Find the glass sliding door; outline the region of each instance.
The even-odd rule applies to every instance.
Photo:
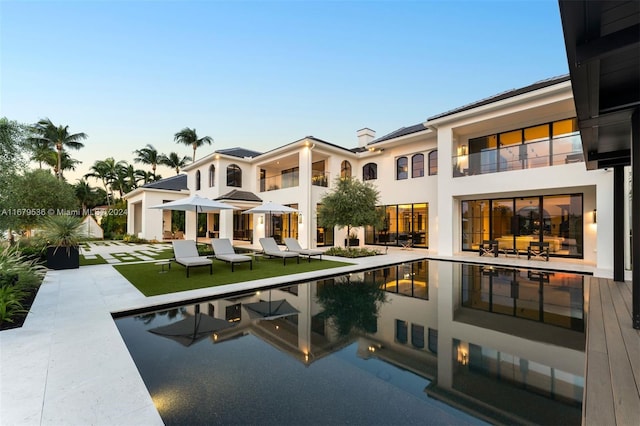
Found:
[[[583,258],[583,198],[582,194],[569,194],[501,199],[461,201],[462,250],[478,250],[478,245],[484,240],[497,240],[500,249],[514,249],[526,252],[531,242],[549,243],[550,255]]]

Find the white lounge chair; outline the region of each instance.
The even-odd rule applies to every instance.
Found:
[[[250,262],[250,269],[252,269],[252,260],[253,260],[251,256],[236,254],[231,242],[229,238],[219,239],[215,238],[211,240],[215,258],[231,264],[231,269],[233,273],[234,269],[234,263]]]
[[[312,256],[319,256],[319,260],[322,260],[322,256],[323,252],[321,250],[307,249],[303,249],[300,245],[297,239],[293,238],[285,238],[284,241],[288,251],[300,254],[308,257],[308,261],[310,262]]]
[[[271,238],[260,238],[259,241],[263,249],[264,256],[275,257],[279,257],[283,258],[283,264],[286,265],[286,258],[296,258],[298,264],[300,258],[298,254],[293,252],[288,251],[284,251],[279,248],[274,238],[270,237]]]
[[[210,270],[210,274],[212,274],[212,266],[213,262],[209,257],[199,255],[196,244],[194,240],[172,240],[175,262],[186,267],[186,276],[189,277],[189,267],[205,266],[209,266]]]

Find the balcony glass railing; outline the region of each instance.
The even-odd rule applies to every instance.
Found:
[[[311,181],[312,185],[317,186],[328,187],[329,177],[329,172],[312,171],[312,176]]]
[[[551,139],[547,139],[523,144],[509,145],[498,148],[490,148],[466,155],[459,155],[452,158],[453,173],[454,177],[494,173],[507,171],[528,169],[580,162],[584,162],[581,140],[578,134]]]
[[[270,191],[275,190],[299,186],[299,171],[294,172],[281,174],[268,177],[260,179],[260,192]]]

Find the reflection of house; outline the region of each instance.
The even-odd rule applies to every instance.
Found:
[[[211,336],[211,343],[220,344],[229,339],[250,334],[306,365],[356,344],[357,355],[363,359],[377,359],[427,379],[430,383],[425,390],[431,397],[457,401],[457,405],[489,419],[512,423],[548,424],[549,416],[554,415],[566,425],[579,421],[584,381],[584,317],[583,277],[564,273],[538,274],[513,269],[485,270],[480,266],[434,261],[420,261],[327,280],[295,285],[200,303],[197,311],[234,322],[235,326]],[[347,286],[356,282],[355,288],[362,289],[364,283],[372,283],[384,296],[375,304],[345,303],[350,309],[337,311],[320,295],[330,286]],[[269,300],[276,303],[285,299],[298,313],[271,320],[255,320],[248,313],[244,305]],[[342,334],[338,330],[343,320],[357,324],[363,317],[368,328],[355,327]],[[347,292],[340,295],[353,298],[348,302],[367,300],[367,292]],[[529,288],[544,282],[543,293]],[[515,290],[513,284],[522,284]],[[370,324],[366,318],[375,318]]]
[[[199,222],[202,226],[198,234],[253,241],[268,233],[279,239],[286,237],[298,238],[304,247],[331,246],[344,240],[346,230],[324,229],[318,226],[317,206],[324,194],[331,190],[335,177],[352,176],[371,183],[378,189],[380,206],[386,219],[381,229],[358,229],[360,244],[402,246],[410,242],[416,248],[427,248],[435,254],[449,256],[458,252],[476,250],[483,239],[497,240],[502,248],[526,249],[530,242],[548,242],[552,256],[577,258],[596,265],[598,275],[611,275],[613,269],[611,192],[612,174],[602,170],[589,171],[585,168],[569,76],[562,76],[542,81],[430,117],[421,123],[405,127],[378,138],[368,127],[357,131],[358,146],[347,149],[311,136],[283,145],[265,153],[239,148],[218,150],[185,167],[187,187],[154,196],[159,202],[190,193],[230,202],[240,210],[207,214]],[[149,202],[143,201],[151,189],[147,186],[126,195],[131,213],[127,229],[147,239],[162,234],[162,213],[148,210]],[[242,211],[262,202],[271,201],[297,208],[302,214],[274,215],[243,215]],[[186,213],[186,235],[195,235],[195,213]],[[249,197],[237,199],[227,196],[234,190]],[[594,212],[599,212],[596,228]]]

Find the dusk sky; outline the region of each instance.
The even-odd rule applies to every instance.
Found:
[[[0,1],[0,116],[30,124],[48,116],[55,124],[69,125],[71,131],[88,133],[84,148],[70,154],[83,162],[75,172],[65,173],[70,182],[87,172],[94,161],[110,157],[132,163],[134,150],[151,143],[161,152],[191,155],[191,149],[173,142],[173,135],[184,127],[195,128],[199,136],[212,136],[215,144],[198,149],[198,158],[219,149],[242,147],[265,152],[309,135],[349,148],[357,145],[356,131],[366,126],[376,131],[378,137],[397,129],[424,121],[427,117],[514,88],[568,72],[568,68],[557,1],[316,1]],[[158,172],[167,178],[175,173],[161,166]]]

